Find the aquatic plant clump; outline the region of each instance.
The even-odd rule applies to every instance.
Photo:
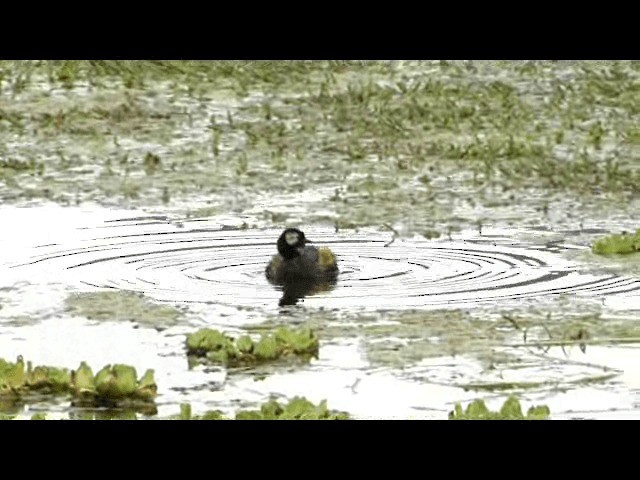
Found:
[[[295,397],[286,404],[281,404],[273,398],[261,405],[260,410],[241,410],[236,413],[235,420],[346,420],[350,418],[348,413],[344,412],[332,411],[328,409],[326,400],[324,400],[317,405],[303,397]],[[183,420],[225,420],[229,418],[223,416],[222,412],[218,411],[211,411],[199,416],[192,416],[190,404],[182,404],[180,415],[173,418]]]
[[[296,331],[285,328],[278,328],[274,334],[266,334],[257,342],[253,340],[247,335],[234,339],[216,330],[205,328],[187,336],[186,344],[189,355],[206,357],[209,361],[227,366],[248,365],[271,361],[286,357],[297,357],[307,361],[313,357],[317,357],[319,349],[319,341],[312,330],[305,328]]]
[[[456,404],[454,410],[449,415],[449,420],[541,420],[548,419],[550,415],[550,409],[546,406],[537,406],[529,408],[526,416],[522,413],[522,409],[519,400],[514,396],[510,396],[504,403],[499,412],[492,412],[486,406],[483,400],[479,399],[472,402],[468,405],[464,412],[460,404]]]
[[[316,406],[304,397],[295,397],[285,405],[281,404],[274,399],[272,399],[261,406],[260,411],[240,411],[236,413],[236,420],[344,420],[349,419],[349,415],[345,412],[328,411],[326,399]]]
[[[0,395],[22,395],[34,392],[55,393],[70,393],[74,398],[84,404],[102,404],[117,403],[121,401],[134,401],[151,402],[157,393],[157,386],[154,379],[154,371],[150,369],[138,380],[135,368],[127,365],[107,365],[94,376],[92,370],[86,363],[82,362],[77,370],[72,370],[43,366],[32,367],[31,362],[27,362],[26,367],[23,359],[20,355],[15,363],[8,362],[0,358]]]
[[[95,387],[95,391],[76,392],[80,395],[84,395],[93,398],[112,400],[126,399],[127,398],[148,401],[152,400],[157,394],[157,386],[154,379],[154,374],[153,370],[147,370],[143,376],[138,381],[135,368],[127,365],[116,364],[115,366],[107,365],[97,373],[93,379],[93,383]],[[80,368],[85,367],[85,373],[88,377],[91,372],[88,366],[83,363]]]
[[[592,251],[597,254],[628,254],[638,252],[640,251],[640,228],[633,235],[625,232],[621,234],[615,234],[607,236],[596,241],[592,246]]]

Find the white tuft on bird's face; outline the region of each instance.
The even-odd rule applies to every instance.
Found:
[[[299,234],[296,232],[287,232],[285,235],[285,239],[287,243],[289,246],[293,246],[297,244],[299,240]]]

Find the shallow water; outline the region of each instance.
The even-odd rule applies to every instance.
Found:
[[[599,412],[636,409],[637,400],[636,374],[625,364],[635,353],[634,347],[588,347],[585,355],[572,346],[568,357],[558,346],[544,352],[532,343],[527,348],[514,333],[509,342],[474,347],[470,342],[462,356],[437,345],[449,342],[454,331],[462,338],[474,334],[442,319],[442,334],[431,332],[438,319],[420,325],[420,312],[469,311],[476,315],[530,308],[545,311],[570,310],[590,304],[599,311],[628,311],[639,306],[640,279],[573,259],[587,247],[571,243],[571,236],[586,232],[567,232],[565,241],[534,230],[459,232],[451,240],[393,239],[389,233],[363,230],[349,234],[316,227],[305,231],[317,244],[330,246],[338,256],[341,275],[335,288],[307,297],[296,307],[278,307],[281,291],[267,282],[263,270],[273,252],[279,231],[239,229],[228,218],[171,218],[132,211],[45,206],[36,209],[0,208],[1,224],[13,226],[0,245],[2,272],[0,290],[0,349],[8,360],[20,354],[35,363],[76,368],[82,360],[97,368],[108,363],[128,363],[139,369],[154,368],[159,387],[158,412],[161,417],[177,413],[179,403],[190,402],[195,410],[220,409],[230,414],[237,406],[258,404],[271,394],[282,396],[305,395],[315,402],[327,398],[331,408],[344,409],[359,418],[443,418],[454,403],[484,395],[474,385],[538,383],[521,391],[524,398],[547,403],[560,418],[570,417],[566,391],[589,390],[591,400],[573,397],[569,403],[576,416],[600,416]],[[273,369],[260,381],[252,373],[231,373],[215,368],[189,369],[184,349],[184,334],[206,325],[233,333],[265,321],[295,324],[317,316],[322,327],[320,357],[307,367],[284,371]],[[115,312],[110,320],[83,318],[63,306],[71,293],[134,290],[157,302],[178,307],[182,318],[164,324],[161,318],[134,322],[111,304],[104,309]],[[62,414],[71,408],[63,400],[55,405],[22,407]],[[403,311],[419,313],[400,322],[415,329],[404,336],[394,317]],[[380,336],[346,332],[353,325],[357,328],[390,329]],[[393,354],[405,359],[398,365]],[[612,386],[623,395],[610,394]]]
[[[635,277],[595,271],[565,258],[563,252],[589,249],[560,241],[538,243],[513,241],[519,232],[512,228],[508,238],[487,229],[482,237],[473,232],[460,232],[454,240],[436,240],[410,239],[390,241],[389,235],[363,230],[357,233],[340,233],[309,228],[306,235],[317,243],[331,247],[339,258],[341,273],[338,285],[334,289],[306,298],[306,304],[313,307],[361,310],[385,308],[457,308],[471,306],[506,307],[534,302],[539,305],[558,295],[567,295],[579,300],[617,297],[621,299],[639,296],[640,280]],[[274,240],[281,232],[274,230],[252,231],[222,225],[214,219],[172,219],[165,217],[127,214],[124,218],[109,210],[108,218],[96,224],[96,212],[84,211],[91,215],[91,223],[69,229],[66,239],[60,224],[55,235],[48,231],[40,238],[24,239],[25,232],[13,232],[16,244],[27,245],[22,257],[12,245],[12,257],[7,265],[16,279],[45,278],[97,287],[139,291],[157,300],[175,303],[198,303],[272,311],[276,310],[279,291],[264,280],[265,264],[274,252]],[[24,219],[25,230],[33,233]],[[44,224],[34,219],[39,228]],[[44,211],[38,215],[50,216]]]
[[[356,64],[233,64],[168,65],[168,74],[146,74],[145,67],[125,65],[105,73],[91,66],[82,72],[68,65],[0,64],[0,223],[0,348],[8,361],[21,354],[35,363],[76,368],[83,359],[95,369],[114,362],[134,364],[140,373],[154,367],[159,386],[158,415],[177,414],[180,402],[191,402],[195,413],[216,408],[231,414],[240,406],[255,407],[271,394],[323,400],[360,418],[444,418],[455,402],[482,397],[494,408],[512,391],[526,402],[548,403],[554,418],[635,416],[638,410],[635,357],[640,334],[640,259],[633,257],[595,257],[588,248],[596,237],[639,227],[637,90],[640,73],[637,62],[399,62]],[[189,368],[184,351],[185,334],[207,325],[232,334],[257,333],[282,325],[308,325],[320,335],[320,358],[305,367],[241,369]],[[282,226],[301,226],[316,243],[333,248],[342,270],[336,285],[300,299],[295,306],[280,307],[282,292],[263,277]],[[42,400],[2,408],[26,413],[31,409],[76,416],[67,399]]]

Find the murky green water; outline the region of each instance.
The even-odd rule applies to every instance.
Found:
[[[132,75],[77,76],[72,82],[48,78],[38,66],[26,86],[17,85],[17,65],[5,62],[0,101],[0,219],[5,233],[0,237],[0,349],[7,360],[22,355],[35,363],[75,368],[84,360],[96,368],[109,363],[128,363],[140,370],[156,369],[158,417],[177,414],[181,403],[190,402],[195,412],[253,407],[273,395],[290,398],[298,394],[361,418],[445,418],[455,402],[486,398],[490,407],[501,404],[509,393],[551,408],[552,418],[600,418],[636,416],[638,402],[634,356],[639,333],[636,320],[640,305],[640,263],[634,258],[599,258],[590,253],[589,243],[606,233],[638,228],[637,112],[638,63],[390,63],[341,65],[316,63],[225,70],[204,65],[182,74]],[[231,333],[257,332],[279,325],[309,325],[320,335],[320,357],[304,367],[230,370],[214,367],[189,368],[184,347],[185,334],[207,325]],[[341,272],[337,285],[300,299],[296,306],[279,307],[282,291],[266,282],[263,269],[275,251],[275,240],[285,225],[299,225],[317,244],[329,246],[338,256]],[[3,406],[4,411],[28,416],[34,409],[63,417],[77,413],[64,398]]]

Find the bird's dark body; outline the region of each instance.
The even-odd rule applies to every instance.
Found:
[[[289,259],[285,259],[279,254],[275,255],[267,266],[266,271],[266,275],[268,279],[275,283],[280,284],[299,281],[328,280],[335,279],[338,273],[338,269],[335,260],[332,264],[324,265],[320,262],[321,257],[319,249],[312,246],[305,246],[302,250],[299,256]]]
[[[278,254],[273,256],[265,271],[267,279],[273,283],[284,285],[289,283],[306,282],[323,282],[335,280],[338,273],[337,261],[333,253],[326,247],[317,248],[305,244],[310,242],[305,238],[304,233],[296,229],[286,229],[278,240]]]

